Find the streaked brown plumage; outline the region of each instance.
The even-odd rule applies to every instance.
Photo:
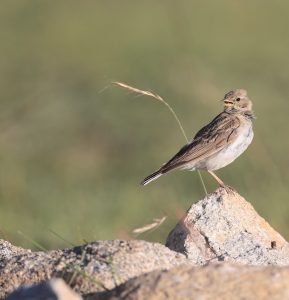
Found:
[[[245,151],[253,139],[252,120],[254,116],[252,109],[252,101],[248,98],[246,90],[241,89],[237,89],[226,94],[224,98],[224,111],[217,116],[207,125],[197,132],[192,141],[181,148],[177,154],[155,172],[144,179],[141,184],[145,185],[171,170],[178,168],[191,170],[200,169],[206,170],[217,180],[220,185],[225,185],[212,171],[217,170],[229,164]]]

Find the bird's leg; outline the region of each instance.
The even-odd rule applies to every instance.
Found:
[[[209,170],[207,170],[210,175],[217,181],[220,186],[225,187],[226,186],[224,182],[213,172]]]
[[[235,189],[225,184],[214,172],[207,170],[210,175],[218,182],[221,187],[225,189],[228,194],[236,191],[235,190]]]

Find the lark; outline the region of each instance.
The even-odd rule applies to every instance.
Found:
[[[156,171],[144,179],[140,184],[145,185],[158,178],[164,174],[174,169],[199,170],[206,170],[217,181],[220,186],[226,187],[225,183],[216,175],[213,171],[223,168],[231,163],[245,151],[252,141],[254,133],[253,132],[252,121],[254,118],[254,114],[252,110],[252,103],[247,94],[246,90],[242,89],[237,89],[226,93],[223,100],[224,106],[224,110],[218,115],[207,125],[198,131],[194,138],[187,144],[182,147],[169,161],[164,164]]]

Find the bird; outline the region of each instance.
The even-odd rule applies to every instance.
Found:
[[[200,170],[206,170],[218,183],[221,187],[226,187],[225,183],[212,171],[220,169],[230,164],[246,150],[251,143],[254,135],[252,122],[255,117],[252,108],[252,102],[248,96],[246,90],[242,89],[235,89],[225,94],[223,100],[224,107],[223,111],[214,118],[210,123],[199,130],[191,141],[182,147],[172,158],[162,165],[159,169],[148,176],[141,182],[141,185],[146,185],[151,182],[170,171],[176,169],[191,170],[189,171]]]

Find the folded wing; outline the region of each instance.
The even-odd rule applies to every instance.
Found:
[[[240,121],[238,117],[230,114],[226,112],[222,112],[209,124],[204,127],[197,133],[192,141],[188,144],[182,147],[179,152],[160,168],[159,171],[163,174],[171,170],[182,166],[188,163],[192,164],[195,162],[203,160],[220,151],[225,147],[235,141],[237,134],[237,130],[240,125]]]

